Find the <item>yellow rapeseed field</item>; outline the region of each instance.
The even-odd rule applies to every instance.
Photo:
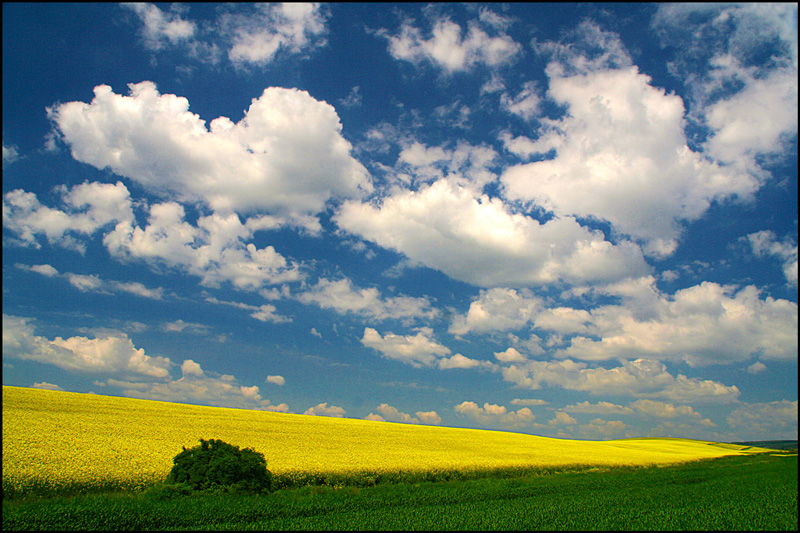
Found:
[[[507,432],[425,426],[200,406],[87,394],[3,386],[2,398],[3,426],[2,457],[3,490],[25,491],[37,487],[99,486],[135,489],[163,480],[171,468],[173,457],[184,447],[196,446],[200,439],[219,439],[242,448],[250,447],[264,454],[272,474],[285,479],[316,473],[336,473],[345,474],[418,471],[477,470],[510,467],[565,467],[571,465],[593,465],[600,466],[665,464],[753,452],[753,448],[679,439],[629,439],[613,441],[587,441],[555,439]]]

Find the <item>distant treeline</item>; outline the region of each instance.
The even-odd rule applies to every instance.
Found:
[[[792,449],[797,450],[798,446],[798,440],[769,440],[767,441],[753,441],[735,442],[731,444],[754,446],[774,449],[785,450]]]

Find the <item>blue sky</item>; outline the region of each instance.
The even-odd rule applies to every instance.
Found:
[[[797,4],[466,4],[4,4],[3,13],[3,384],[293,413],[502,430],[577,439],[671,436],[725,441],[797,438]]]

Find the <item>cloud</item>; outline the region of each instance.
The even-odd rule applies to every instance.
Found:
[[[554,426],[559,425],[574,425],[578,422],[571,416],[567,413],[563,411],[556,411],[554,414],[554,418],[547,423]]]
[[[454,316],[448,332],[458,335],[464,335],[470,333],[483,333],[495,331],[513,330],[525,326],[540,310],[544,304],[543,300],[526,289],[517,290],[505,288],[495,288],[487,290],[482,290],[478,298],[471,302],[468,312],[464,315],[458,315]]]
[[[277,385],[282,386],[285,384],[285,378],[279,375],[269,375],[271,376],[267,376],[266,381]]]
[[[765,44],[775,45],[776,58],[796,57],[797,53],[797,6],[791,3],[741,4],[699,4],[686,3],[682,4],[662,4],[654,14],[651,23],[665,45],[683,42],[686,55],[685,59],[706,59],[719,55],[722,50],[750,63],[759,61],[759,54]],[[760,61],[767,68],[775,67],[775,63]]]
[[[526,354],[518,352],[520,349],[524,350],[528,356],[540,356],[546,353],[545,347],[550,347],[561,342],[560,336],[554,335],[550,335],[546,342],[538,335],[531,333],[526,341],[512,333],[508,333],[507,337],[512,344],[516,352],[520,353],[521,359],[527,359]],[[517,357],[515,353],[506,351],[506,357]]]
[[[607,421],[603,419],[598,418],[591,420],[589,424],[578,425],[575,429],[582,438],[594,440],[611,439],[619,438],[625,436],[625,431],[628,427],[623,421]],[[567,435],[559,435],[560,439]]]
[[[443,358],[438,361],[438,367],[442,369],[469,368],[473,368],[482,366],[494,369],[496,367],[492,363],[480,361],[466,357],[459,353],[458,353],[448,358]]]
[[[347,413],[343,408],[336,406],[328,406],[327,402],[325,402],[309,408],[302,414],[309,415],[320,416],[339,417],[339,418],[343,417]]]
[[[601,401],[594,404],[586,401],[580,403],[563,407],[562,411],[570,413],[584,413],[610,415],[629,415],[634,413],[633,409],[629,407],[625,407],[605,401]]]
[[[402,253],[412,261],[440,271],[455,279],[481,287],[540,285],[562,282],[573,283],[616,280],[632,275],[642,274],[649,270],[638,246],[626,241],[615,245],[605,240],[603,234],[580,226],[572,217],[553,219],[543,224],[532,218],[519,214],[512,214],[500,199],[483,196],[475,198],[471,192],[442,179],[418,191],[398,191],[383,200],[381,206],[349,201],[344,203],[334,219],[341,228],[379,245]]]
[[[183,376],[203,377],[204,373],[200,365],[192,360],[188,359],[183,362],[181,366],[181,371]]]
[[[171,94],[160,95],[152,81],[129,85],[129,96],[117,95],[107,84],[94,87],[95,96],[90,103],[68,102],[49,108],[49,115],[76,160],[131,179],[151,192],[184,202],[201,202],[220,212],[264,210],[283,216],[302,218],[320,212],[330,198],[359,198],[373,190],[366,169],[350,155],[351,144],[341,136],[342,125],[333,107],[312,97],[304,91],[274,87],[266,88],[261,96],[253,100],[244,117],[236,124],[226,117],[215,118],[209,125],[189,110],[188,99]],[[299,114],[305,118],[300,121],[295,119]]]
[[[209,326],[197,323],[186,322],[179,318],[178,320],[166,323],[162,325],[161,330],[167,332],[172,332],[181,333],[185,331],[188,333],[203,335],[209,334],[210,330]]]
[[[52,278],[61,276],[73,286],[83,292],[91,291],[106,294],[110,294],[122,292],[149,299],[160,300],[164,299],[164,291],[163,287],[149,288],[138,282],[121,282],[113,280],[105,280],[96,275],[86,275],[71,273],[60,274],[57,269],[48,264],[38,265],[15,264],[17,268],[37,273]]]
[[[756,257],[775,257],[783,261],[783,271],[789,285],[797,287],[798,283],[798,246],[788,235],[783,241],[779,241],[775,233],[770,230],[765,230],[749,234],[741,239],[748,243]]]
[[[551,353],[556,357],[592,361],[642,358],[684,363],[694,367],[743,362],[756,356],[764,360],[797,360],[797,304],[791,301],[762,296],[755,286],[735,287],[706,282],[668,294],[658,290],[654,277],[646,276],[594,288],[588,292],[600,298],[612,297],[618,302],[587,309],[578,309],[565,306],[549,307],[547,302],[525,289],[518,290],[499,288],[483,290],[471,304],[467,313],[454,315],[448,332],[461,335],[531,328],[548,336],[545,344],[538,336],[526,345],[536,356],[545,353],[542,343],[550,347],[564,345]],[[508,362],[522,362],[525,358],[516,350],[495,353],[498,360]]]
[[[450,349],[438,343],[432,339],[432,329],[425,327],[416,328],[417,334],[413,336],[408,335],[404,336],[388,333],[382,336],[373,328],[365,328],[364,334],[361,340],[363,345],[379,351],[383,357],[398,360],[417,368],[426,367],[435,367],[443,370],[450,369],[485,368],[494,371],[500,369],[494,363],[472,359],[459,354],[446,357],[451,353]]]
[[[216,64],[224,54],[236,67],[253,66],[264,66],[272,62],[281,54],[301,57],[306,53],[326,44],[327,16],[317,3],[245,4],[224,6],[215,20],[199,25],[185,17],[189,9],[185,6],[173,5],[167,13],[154,4],[134,3],[123,3],[122,7],[132,10],[137,16],[142,25],[141,34],[145,48],[154,52],[176,49],[183,50],[191,59]]]
[[[234,376],[224,375],[217,377],[207,376],[195,362],[196,367],[192,366],[185,367],[182,378],[162,383],[147,383],[124,381],[113,379],[105,380],[105,385],[122,389],[123,394],[128,397],[178,403],[190,403],[223,407],[282,412],[289,412],[287,404],[272,405],[270,401],[262,398],[256,385],[250,387],[239,385]]]
[[[124,333],[107,334],[93,338],[75,336],[65,339],[58,337],[52,340],[34,334],[33,319],[3,314],[3,356],[24,360],[30,360],[56,366],[65,370],[82,373],[101,374],[123,377],[130,376],[152,380],[169,379],[169,368],[173,365],[169,358],[148,356],[143,349],[137,349]]]
[[[14,145],[6,145],[4,142],[2,145],[2,164],[4,168],[6,164],[10,164],[14,162],[19,159],[19,153],[18,148]]]
[[[500,98],[501,107],[510,113],[517,115],[527,121],[540,113],[541,99],[537,93],[535,82],[525,82],[522,89],[517,95],[513,97],[504,92]]]
[[[102,385],[121,388],[124,395],[129,397],[181,403],[192,403],[224,407],[285,412],[289,411],[287,404],[272,405],[270,401],[262,398],[258,386],[241,386],[233,375],[209,375],[194,360],[188,359],[181,364],[181,378],[160,383],[124,381],[111,378],[105,381]]]
[[[702,421],[702,415],[696,411],[692,406],[686,405],[681,405],[677,406],[671,403],[642,399],[629,404],[631,408],[635,409],[638,413],[658,418],[671,418],[682,417],[695,418]],[[715,425],[710,422],[708,419],[708,424]]]
[[[270,304],[264,304],[259,307],[257,311],[253,312],[250,316],[262,322],[283,323],[290,322],[293,320],[277,313],[277,308]]]
[[[750,167],[755,166],[755,155],[778,152],[787,147],[789,139],[797,137],[797,119],[798,99],[797,68],[785,68],[771,73],[765,78],[759,78],[744,69],[733,66],[727,68],[737,71],[736,79],[745,79],[745,88],[729,98],[710,105],[705,111],[707,124],[714,132],[706,146],[708,153],[721,160],[731,162],[738,162],[741,166]],[[736,62],[728,57],[718,61],[726,61]]]
[[[495,352],[494,354],[496,359],[504,363],[524,362],[528,359],[513,347],[509,347],[508,349],[502,352]]]
[[[163,299],[164,289],[160,287],[153,289],[149,288],[138,282],[120,282],[112,281],[107,283],[109,283],[113,290],[124,292],[138,296],[151,299],[159,300]]]
[[[36,235],[44,235],[51,244],[57,244],[83,253],[86,247],[75,236],[87,236],[106,226],[134,220],[131,201],[127,188],[120,181],[113,185],[96,182],[85,182],[70,188],[63,186],[56,189],[64,206],[64,210],[51,208],[41,205],[35,194],[18,189],[5,193],[3,199],[3,227],[19,235],[21,242],[16,243],[40,248]]]
[[[31,384],[31,388],[46,390],[63,391],[64,389],[58,385],[46,382],[39,382],[32,385]]]
[[[172,202],[151,205],[147,225],[143,228],[127,222],[120,223],[102,239],[112,256],[122,260],[141,259],[181,270],[201,278],[201,286],[216,287],[228,281],[241,290],[256,290],[266,285],[298,280],[303,277],[296,265],[290,263],[270,245],[258,250],[254,244],[245,242],[253,233],[252,225],[242,224],[237,214],[200,216],[195,227],[186,221],[183,205]]]
[[[214,304],[230,306],[236,308],[252,311],[250,315],[251,317],[264,322],[282,323],[291,322],[291,318],[278,314],[276,306],[269,304],[263,304],[259,306],[247,304],[239,302],[227,301],[220,300],[210,296],[205,298],[205,301]]]
[[[798,401],[783,400],[766,403],[743,404],[732,412],[727,418],[728,424],[742,433],[744,439],[751,440],[780,439],[797,439],[798,423]]]
[[[430,425],[440,425],[442,421],[441,417],[435,411],[431,411],[423,412],[419,411],[415,413],[421,424]]]
[[[316,285],[298,294],[296,298],[302,303],[318,305],[323,308],[333,309],[339,313],[355,313],[371,319],[382,320],[393,318],[398,319],[435,318],[440,312],[432,307],[428,298],[419,298],[402,296],[385,298],[381,296],[380,291],[374,287],[362,289],[354,287],[350,279],[344,278],[335,281],[320,278]]]
[[[197,30],[196,24],[181,17],[180,13],[174,11],[166,13],[153,4],[141,3],[122,3],[121,6],[132,10],[140,19],[143,25],[142,30],[142,37],[145,47],[150,50],[159,50],[168,45],[173,45],[187,41],[193,37]]]
[[[396,408],[388,404],[384,403],[377,407],[378,415],[371,413],[364,419],[372,420],[394,422],[416,424],[437,425],[441,423],[441,418],[435,411],[425,412],[417,412],[415,417],[400,411]]]
[[[465,416],[482,425],[500,427],[508,429],[517,429],[533,423],[536,417],[527,406],[515,411],[509,411],[503,406],[493,404],[485,403],[483,407],[478,406],[475,402],[469,401],[465,401],[460,404],[456,405],[454,409],[456,413]]]
[[[220,24],[222,31],[232,36],[232,45],[228,52],[229,59],[235,64],[249,64],[264,65],[272,61],[279,51],[283,50],[288,53],[297,54],[326,44],[325,35],[327,31],[325,14],[320,9],[320,3],[283,3],[281,4],[259,4],[255,6],[255,13],[247,14],[226,14],[221,17]]]
[[[549,402],[539,399],[515,399],[517,398],[511,400],[511,404],[515,405],[530,406],[540,406],[549,405]]]
[[[241,386],[233,375],[220,375],[213,372],[206,373],[196,361],[187,358],[181,365],[181,379],[158,382],[124,381],[112,377],[103,382],[95,382],[99,385],[120,388],[125,396],[129,397],[179,403],[190,403],[223,407],[286,412],[290,411],[287,404],[272,405],[270,401],[261,397],[258,386]]]
[[[522,364],[513,364],[501,370],[504,380],[511,382],[522,388],[537,390],[544,385],[559,387],[569,390],[584,391],[594,395],[623,395],[646,399],[657,398],[678,402],[728,403],[735,402],[740,394],[738,387],[725,385],[714,381],[688,377],[682,374],[675,376],[669,373],[663,363],[650,359],[638,359],[631,361],[625,361],[619,366],[608,369],[603,367],[589,368],[586,363],[576,362],[568,359],[560,361],[532,361]]]
[[[536,327],[543,330],[552,331],[559,334],[576,333],[588,333],[591,329],[591,322],[592,316],[589,311],[582,309],[576,309],[564,306],[552,307],[543,309],[532,318]]]
[[[97,275],[82,275],[69,273],[65,275],[71,285],[83,292],[103,292],[101,288],[103,283]]]
[[[515,346],[523,346],[534,355],[542,355],[546,348],[559,347],[551,352],[555,357],[595,361],[629,358],[655,359],[688,364],[693,367],[743,362],[756,356],[766,360],[795,360],[797,351],[797,305],[792,301],[763,297],[754,286],[738,287],[706,282],[668,294],[659,290],[653,277],[648,276],[592,288],[585,294],[600,299],[611,297],[618,302],[587,309],[577,309],[565,306],[547,307],[548,303],[524,290],[494,289],[481,292],[464,315],[454,315],[449,332],[459,335],[531,328],[546,336],[546,342],[533,333],[529,342],[521,343],[516,335],[508,334]],[[525,359],[515,348],[514,352],[499,352],[495,355],[500,361],[513,362],[508,358]]]
[[[350,92],[346,97],[339,100],[339,103],[343,106],[347,108],[354,108],[362,106],[362,96],[360,92],[360,86],[356,85],[357,86],[353,86]]]
[[[486,185],[496,180],[496,176],[490,167],[498,160],[498,154],[490,147],[483,145],[476,146],[464,141],[457,141],[454,148],[447,147],[447,144],[439,146],[428,146],[416,140],[403,140],[395,167],[393,179],[401,183],[407,188],[415,188],[424,183],[431,183],[445,178],[450,184],[468,189],[479,196]]]
[[[669,65],[672,73],[686,80],[693,103],[692,119],[708,130],[704,144],[707,153],[764,178],[768,175],[759,168],[758,154],[772,154],[780,158],[797,137],[797,6],[793,4],[763,4],[661,4],[650,23],[664,46],[680,47],[680,53]]]
[[[622,305],[601,306],[589,311],[586,321],[575,332],[587,331],[592,337],[581,335],[573,337],[569,345],[554,354],[558,357],[597,361],[621,358],[654,358],[676,362],[684,362],[694,367],[745,361],[756,355],[762,359],[797,361],[797,303],[768,297],[763,299],[754,285],[740,288],[708,282],[677,291],[672,295],[663,294],[656,288],[652,277],[636,281],[609,287],[601,291],[607,294],[616,292],[623,297]]]
[[[758,361],[747,367],[747,372],[751,374],[758,374],[766,370],[767,368],[768,367],[759,361]]]
[[[439,358],[445,357],[451,353],[450,349],[436,342],[431,337],[433,331],[429,328],[417,328],[417,334],[413,336],[404,336],[387,333],[382,337],[375,329],[366,327],[361,341],[363,345],[379,351],[383,357],[397,360],[418,368],[425,366],[430,367],[438,364]]]
[[[59,276],[59,273],[57,269],[49,264],[33,265],[15,264],[15,268],[16,267],[20,269],[37,273],[51,278]]]
[[[631,57],[618,35],[612,32],[603,30],[598,24],[588,18],[580,23],[573,29],[565,34],[564,42],[542,42],[534,39],[531,44],[535,51],[543,58],[551,61],[547,68],[555,73],[568,76],[606,70],[623,69],[634,65]]]
[[[452,103],[435,107],[431,115],[432,118],[439,122],[439,124],[450,128],[467,130],[471,128],[471,123],[470,118],[472,115],[472,108],[462,103],[459,99],[455,99]],[[485,151],[494,153],[488,148],[482,147]],[[460,140],[459,144],[467,144]]]
[[[461,26],[446,18],[442,18],[432,21],[432,28],[427,39],[420,29],[407,22],[403,23],[397,35],[389,35],[386,29],[379,33],[387,39],[389,52],[395,59],[407,61],[417,66],[427,62],[447,73],[471,70],[477,66],[497,68],[511,63],[523,48],[495,24],[486,24],[492,20],[484,14],[479,21],[471,21],[465,34]],[[486,30],[498,33],[493,38]]]
[[[568,215],[609,221],[618,232],[642,241],[648,254],[659,257],[671,254],[675,250],[685,222],[701,218],[713,201],[725,198],[750,198],[760,185],[754,177],[713,162],[689,148],[685,134],[684,105],[680,97],[651,85],[651,79],[633,66],[618,37],[589,24],[582,24],[580,33],[597,37],[602,55],[582,55],[581,47],[554,45],[548,50],[554,59],[545,70],[550,80],[546,96],[567,111],[561,119],[543,119],[535,142],[525,138],[503,137],[510,149],[519,154],[538,155],[544,159],[512,166],[503,173],[501,178],[507,198],[531,203],[561,216]],[[547,155],[555,150],[554,158]]]

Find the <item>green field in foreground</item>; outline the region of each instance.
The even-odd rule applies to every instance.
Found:
[[[73,529],[120,530],[480,530],[797,530],[797,456],[761,454],[729,457],[662,467],[619,467],[606,470],[510,478],[487,478],[474,480],[411,484],[391,484],[365,488],[308,487],[282,490],[261,496],[203,493],[168,498],[156,491],[3,501],[3,530]]]
[[[766,451],[756,447],[681,439],[629,439],[609,441],[586,441],[547,438],[517,433],[427,426],[210,407],[106,396],[3,386],[2,397],[3,422],[2,477],[4,498],[28,494],[74,494],[115,490],[140,490],[163,480],[171,469],[173,457],[184,447],[197,446],[199,439],[219,439],[242,448],[249,447],[263,453],[278,488],[308,484],[347,485],[371,485],[388,482],[478,477],[496,472],[560,471],[591,466],[599,467],[661,465]]]

